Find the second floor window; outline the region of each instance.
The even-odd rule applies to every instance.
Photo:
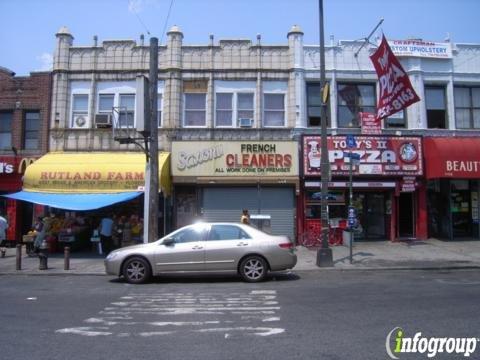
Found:
[[[101,94],[99,95],[98,108],[98,112],[101,113],[111,113],[113,112],[114,102],[114,94]]]
[[[338,127],[348,128],[353,127],[360,127],[359,118],[359,112],[366,112],[375,113],[376,109],[375,98],[375,86],[368,84],[338,84],[337,96],[338,102]]]
[[[25,113],[24,129],[24,149],[29,150],[34,150],[39,149],[39,143],[40,121],[40,113],[37,111],[34,111]]]
[[[88,94],[73,94],[72,105],[72,120],[71,125],[72,127],[81,126],[86,122],[88,114],[88,106],[89,98]]]
[[[273,94],[264,93],[263,120],[263,125],[266,127],[276,127],[285,126],[285,94]]]
[[[384,127],[387,128],[405,128],[406,126],[406,112],[407,111],[403,110],[396,113],[389,117],[384,119]]]
[[[162,116],[163,102],[163,98],[162,94],[158,94],[157,101],[157,121],[158,127],[162,127]]]
[[[428,128],[447,129],[446,118],[446,110],[445,93],[445,89],[441,87],[425,87],[425,98],[427,117],[427,122]]]
[[[11,149],[12,145],[12,129],[13,113],[11,112],[0,112],[0,149],[4,150],[7,149]]]
[[[118,123],[120,127],[127,127],[131,128],[135,126],[134,118],[135,110],[135,94],[120,94],[119,99],[119,121]]]
[[[206,93],[184,93],[184,126],[189,127],[194,127],[196,126],[200,127],[206,126]]]
[[[454,93],[455,110],[456,128],[459,129],[480,129],[480,88],[456,87],[455,86]]]
[[[221,127],[234,127],[239,125],[239,119],[244,118],[253,120],[254,116],[254,93],[216,93],[216,126]]]
[[[322,101],[320,87],[320,83],[307,83],[307,119],[309,127],[317,127],[321,126],[321,111]],[[330,123],[330,117],[331,116],[327,116],[327,125],[331,124]],[[329,104],[327,100],[327,106],[326,110],[329,115]]]

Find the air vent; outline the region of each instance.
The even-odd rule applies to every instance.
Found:
[[[110,114],[96,114],[95,117],[95,124],[97,128],[104,128],[111,127],[112,125],[112,120],[111,122],[112,115]]]
[[[254,126],[253,125],[253,119],[249,118],[240,118],[239,121],[239,126],[242,127],[246,127],[246,128]]]

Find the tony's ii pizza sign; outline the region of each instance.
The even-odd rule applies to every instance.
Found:
[[[416,94],[406,73],[392,51],[384,35],[381,42],[377,50],[370,57],[379,78],[380,92],[377,108],[376,119],[382,119],[391,115],[399,111],[420,100],[417,94]]]

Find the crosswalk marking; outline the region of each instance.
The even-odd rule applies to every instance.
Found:
[[[279,314],[281,309],[275,290],[253,290],[248,292],[213,293],[173,292],[154,294],[128,294],[111,303],[102,310],[96,316],[87,318],[83,321],[85,326],[57,329],[56,333],[89,336],[114,336],[121,337],[138,336],[143,337],[166,336],[183,332],[187,332],[199,334],[222,334],[225,339],[241,336],[270,336],[285,333],[285,328],[267,326],[277,324],[281,321]],[[134,331],[140,327],[143,331]]]

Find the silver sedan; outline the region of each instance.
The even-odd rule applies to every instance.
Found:
[[[256,282],[264,280],[268,272],[290,269],[296,265],[297,258],[294,252],[294,245],[288,237],[270,235],[248,225],[233,223],[197,223],[179,229],[159,240],[151,243],[131,246],[112,251],[105,260],[106,273],[112,275],[123,276],[128,283],[144,283],[154,276],[164,273],[187,272],[210,272],[229,271],[238,273],[246,282]]]

